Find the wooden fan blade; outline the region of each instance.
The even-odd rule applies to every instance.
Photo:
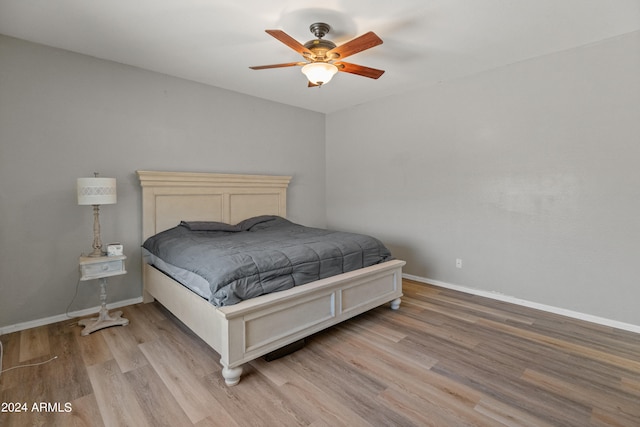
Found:
[[[306,62],[293,62],[289,63],[285,63],[268,65],[257,66],[254,66],[248,67],[254,70],[258,70],[274,68],[278,68],[294,66],[298,66],[306,64]]]
[[[332,58],[335,54],[339,55],[333,59],[343,59],[357,53],[384,43],[374,32],[369,32],[341,45],[327,52],[327,57]]]
[[[306,47],[290,36],[281,30],[264,30],[269,34],[278,40],[292,49],[306,57],[307,56],[311,56],[312,52],[307,49]]]
[[[320,86],[320,85],[313,83],[309,81],[308,83],[308,87],[316,87]]]
[[[355,64],[344,62],[337,62],[333,64],[338,67],[339,71],[358,75],[374,79],[378,79],[385,71]]]

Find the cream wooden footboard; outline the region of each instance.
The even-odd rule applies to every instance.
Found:
[[[271,294],[265,295],[225,307],[216,307],[150,265],[143,265],[144,299],[148,303],[155,298],[221,355],[222,373],[228,386],[239,382],[244,363],[390,301],[393,309],[398,309],[402,292],[401,271],[404,261],[394,260]],[[138,171],[143,193],[143,239],[178,224],[182,220],[197,220],[220,221],[234,224],[256,215],[271,214],[286,217],[286,190],[291,177],[250,175]]]

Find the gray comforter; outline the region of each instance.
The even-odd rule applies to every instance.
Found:
[[[264,294],[288,289],[292,287],[386,261],[392,259],[390,252],[379,240],[365,235],[306,227],[276,216],[261,216],[246,220],[236,225],[213,222],[183,222],[178,226],[160,233],[146,240],[143,247],[166,262],[197,274],[209,282],[211,290],[211,303],[220,306],[229,305]]]

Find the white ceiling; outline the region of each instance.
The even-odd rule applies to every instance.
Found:
[[[0,0],[0,33],[22,39],[139,67],[315,111],[328,113],[386,96],[444,82],[508,64],[640,30],[640,0],[395,0],[391,1],[337,0]],[[349,57],[348,62],[386,70],[378,81],[341,72],[325,87],[308,88],[299,67],[254,71],[248,66],[299,61],[301,56],[264,32],[265,29],[281,29],[302,43],[314,38],[307,28],[314,22],[327,22],[333,31],[325,37],[339,45],[368,31],[373,31],[384,40],[384,44]]]

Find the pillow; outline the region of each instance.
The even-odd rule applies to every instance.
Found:
[[[181,221],[180,225],[186,227],[192,231],[214,231],[235,232],[242,231],[237,225],[233,225],[220,222],[210,221]]]
[[[281,217],[273,215],[261,215],[263,216],[258,216],[244,220],[236,225],[243,231],[255,231],[258,229],[268,228],[276,224],[283,222],[290,222],[285,219]]]

